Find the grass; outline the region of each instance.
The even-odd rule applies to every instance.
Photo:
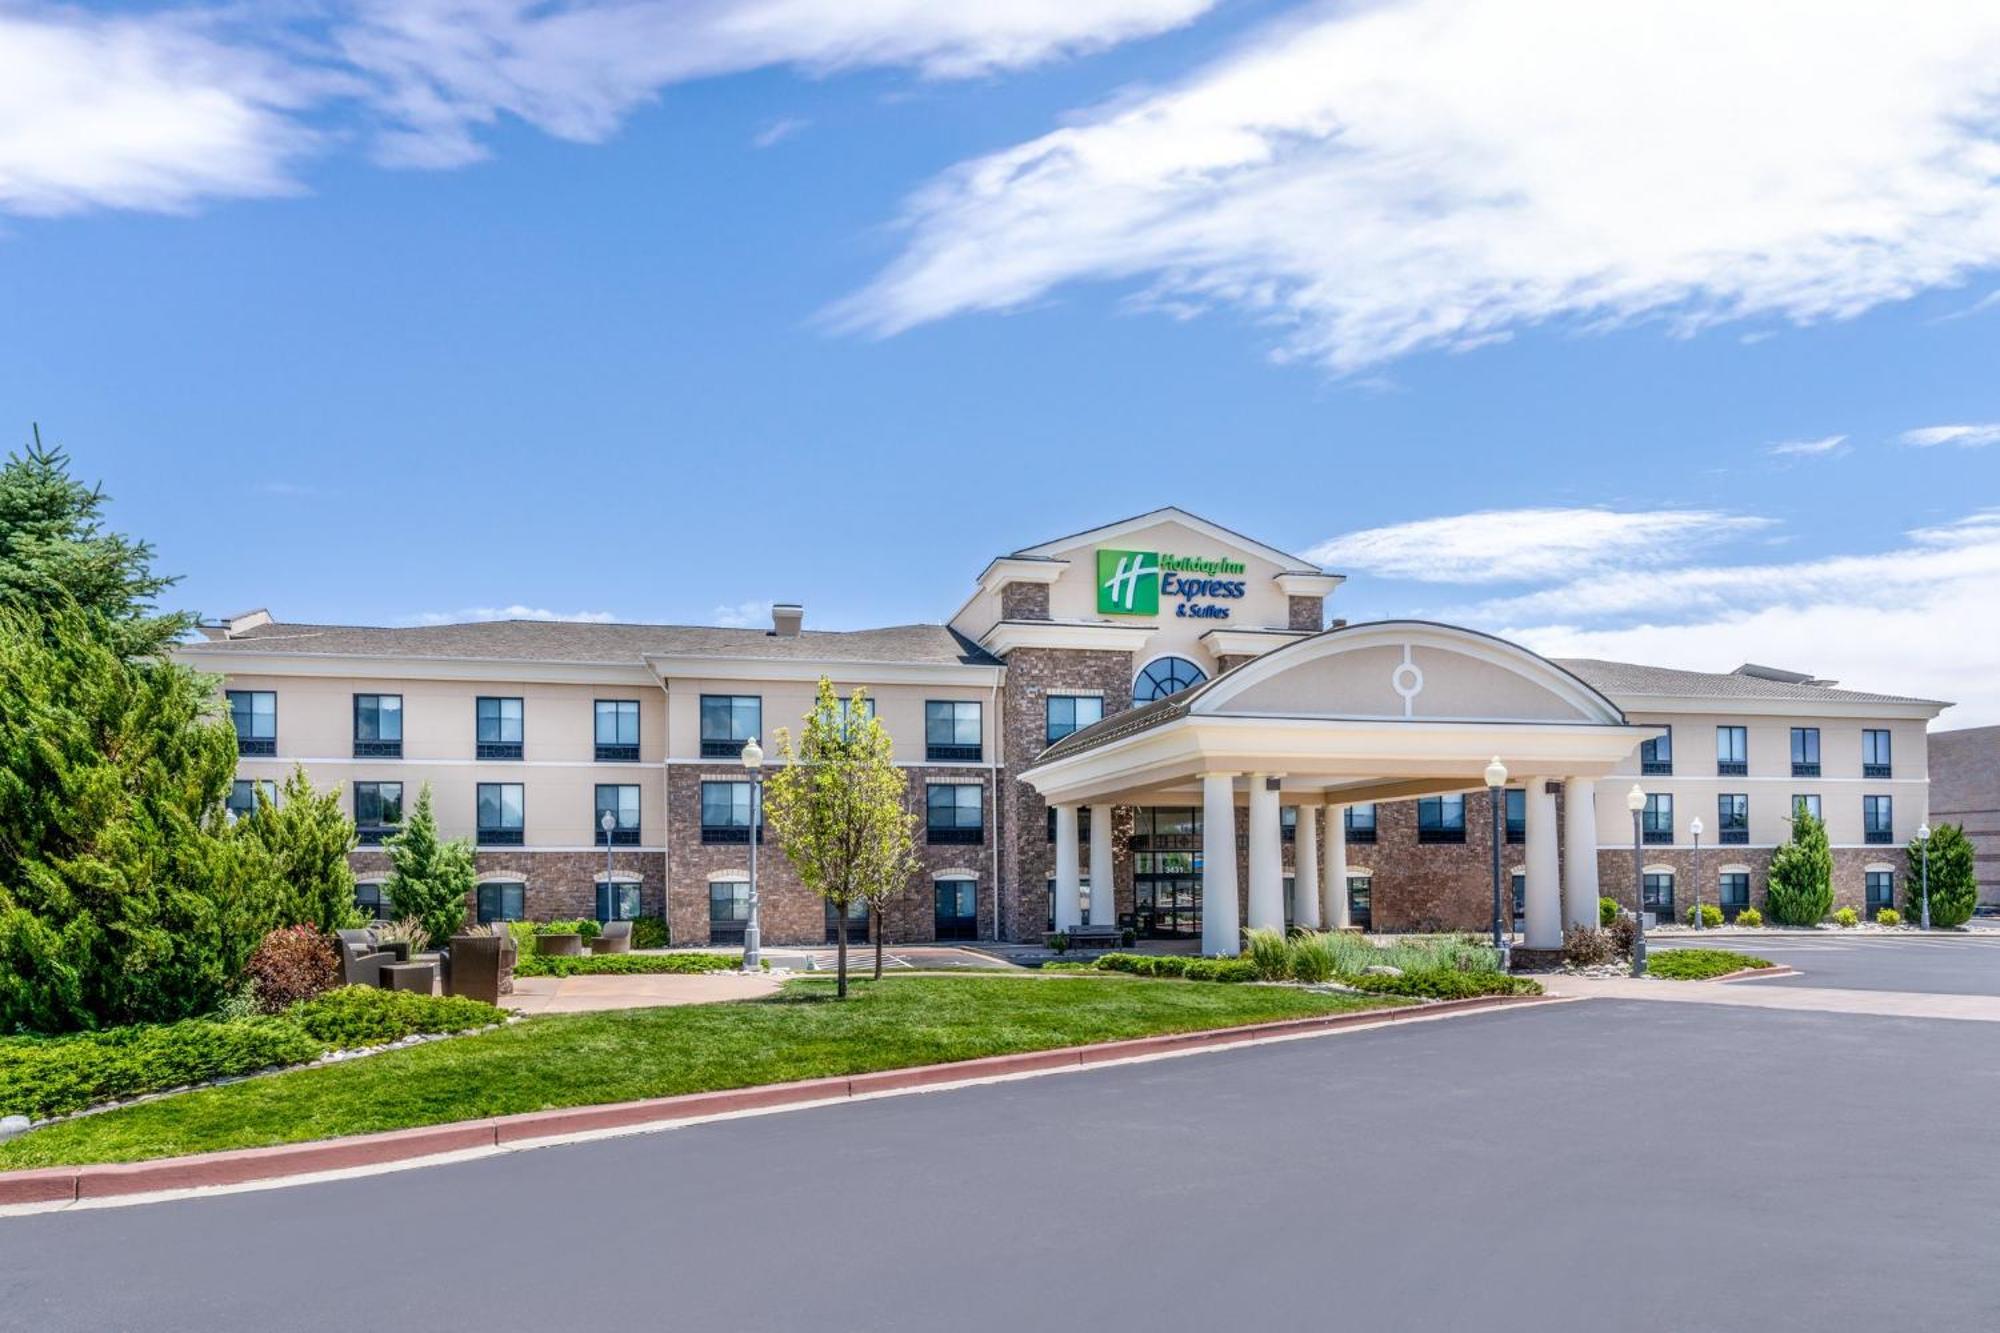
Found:
[[[1774,965],[1770,960],[1728,950],[1701,948],[1676,948],[1652,952],[1647,961],[1647,970],[1653,976],[1674,980],[1706,980],[1740,970],[1769,968]]]
[[[794,979],[777,996],[757,1001],[538,1017],[497,1031],[185,1094],[45,1127],[0,1146],[0,1169],[122,1161],[287,1143],[525,1112],[854,1073],[1173,1032],[1200,1030],[1371,1007],[1386,1001],[1284,988],[1128,978],[914,977],[852,981],[850,1001],[836,1002],[830,980]]]

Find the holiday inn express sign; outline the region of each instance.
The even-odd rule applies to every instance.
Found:
[[[1239,599],[1245,595],[1245,582],[1239,576],[1247,569],[1242,562],[1222,557],[1185,556],[1168,553],[1102,549],[1097,550],[1097,608],[1101,615],[1158,616],[1163,596],[1174,604],[1176,617],[1227,619],[1230,610],[1211,599]]]

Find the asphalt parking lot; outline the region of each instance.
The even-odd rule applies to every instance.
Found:
[[[1902,991],[1935,994],[2000,995],[2000,930],[1959,932],[1875,934],[1842,931],[1726,933],[1700,938],[1691,934],[1657,937],[1651,943],[1655,949],[1696,945],[1720,947],[1761,956],[1798,969],[1799,977],[1759,981],[1754,984]]]
[[[727,1122],[359,1179],[151,1205],[0,1219],[0,1324],[35,1330],[435,1327],[499,1329],[920,1330],[1322,1328],[1530,1330],[1990,1330],[2000,1323],[2000,1273],[1990,1262],[2000,1157],[1985,1149],[2000,1096],[2000,1024],[1590,1000]]]

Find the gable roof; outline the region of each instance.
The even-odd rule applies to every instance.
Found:
[[[1168,521],[1178,522],[1214,539],[1236,545],[1279,566],[1282,572],[1320,574],[1325,571],[1296,555],[1270,546],[1175,506],[1168,506],[1014,551],[1008,558],[1023,559],[1046,559],[1063,550],[1097,541],[1109,540],[1126,532]]]
[[[1703,672],[1587,658],[1557,658],[1552,660],[1607,695],[1620,698],[1643,696],[1786,701],[1824,701],[1854,703],[1909,704],[1947,706],[1942,701],[1836,688],[1819,684],[1808,678],[1790,681],[1739,672]]]

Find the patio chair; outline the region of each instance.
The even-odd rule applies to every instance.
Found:
[[[588,943],[592,954],[628,953],[631,949],[632,923],[627,920],[607,922],[598,936]]]
[[[381,986],[381,969],[385,964],[395,961],[395,954],[378,948],[372,930],[341,930],[337,932],[337,945],[342,985]]]

